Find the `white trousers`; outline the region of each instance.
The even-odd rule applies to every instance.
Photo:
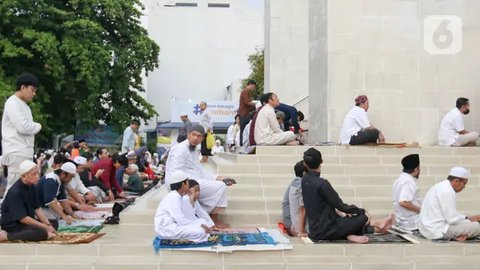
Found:
[[[199,183],[200,187],[200,195],[198,200],[203,209],[209,214],[214,208],[218,207],[222,207],[224,208],[228,206],[227,191],[227,187],[224,182],[213,179],[194,179]]]
[[[479,134],[476,132],[468,132],[470,133],[463,134],[459,134],[458,138],[452,146],[462,146],[472,142],[476,142],[479,138]]]
[[[476,237],[480,235],[480,223],[476,222],[463,222],[463,223],[452,225],[450,225],[448,229],[443,238],[444,239],[450,239],[465,235],[468,237],[466,238],[472,238]]]
[[[296,139],[296,136],[293,131],[285,131],[287,132],[275,133],[270,136],[263,138],[261,138],[260,142],[256,141],[258,145],[282,145],[288,142],[292,141]]]

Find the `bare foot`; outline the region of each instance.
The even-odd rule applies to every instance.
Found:
[[[230,225],[221,221],[218,220],[214,222],[216,228],[221,229],[225,229],[230,228]]]
[[[466,235],[461,235],[455,238],[452,238],[457,241],[462,242],[466,241],[467,237]]]
[[[347,236],[347,240],[348,240],[355,243],[363,244],[368,243],[369,239],[369,238],[365,236],[349,235]]]
[[[8,241],[7,232],[2,230],[1,232],[0,230],[0,242],[3,242]]]
[[[379,233],[386,234],[390,228],[391,228],[393,224],[394,216],[392,213],[389,217],[378,221]]]
[[[288,142],[284,144],[286,145],[289,146],[294,146],[299,145],[299,142],[295,140],[291,141]]]

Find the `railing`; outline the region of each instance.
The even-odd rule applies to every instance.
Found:
[[[293,106],[294,106],[301,102],[309,97],[309,94],[308,93],[295,100],[288,105]]]

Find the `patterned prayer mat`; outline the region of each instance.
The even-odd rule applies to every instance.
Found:
[[[84,225],[79,225],[77,226],[59,226],[58,230],[56,230],[60,233],[97,233],[99,232],[103,229],[103,225],[90,226]]]
[[[407,238],[409,237],[404,237],[403,235],[391,234],[366,234],[365,236],[369,237],[369,242],[366,244],[381,244],[386,243],[384,244],[395,243],[400,243],[409,244],[414,243]],[[320,240],[315,242],[310,239],[311,238],[306,237],[302,237],[303,242],[306,243],[324,244],[327,243],[353,243],[345,239],[339,240]]]
[[[160,249],[174,249],[197,248],[203,247],[222,246],[234,246],[257,245],[275,245],[276,243],[273,238],[269,236],[268,232],[259,232],[257,229],[256,232],[252,232],[228,233],[224,233],[220,232],[216,234],[211,235],[206,242],[194,243],[190,241],[182,240],[171,240],[161,239],[157,237],[153,240],[153,245],[156,252]]]
[[[59,233],[58,235],[53,238],[48,240],[35,242],[21,241],[8,241],[11,243],[28,243],[51,244],[80,244],[89,243],[103,236],[105,234],[103,233]]]

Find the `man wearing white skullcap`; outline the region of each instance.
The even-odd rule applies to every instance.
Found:
[[[68,224],[72,223],[74,218],[79,218],[72,209],[66,196],[65,185],[70,182],[77,172],[77,169],[75,164],[71,162],[66,162],[58,169],[53,172],[48,174],[41,178],[37,185],[37,191],[39,203],[49,219],[56,219],[54,220],[63,219]]]
[[[182,197],[188,193],[189,187],[189,178],[183,171],[177,171],[172,174],[169,182],[171,190],[161,201],[156,211],[154,219],[154,227],[156,234],[160,239],[177,240],[187,240],[197,243],[207,241],[210,233],[210,228],[205,224],[209,224],[203,219],[199,218],[195,220],[189,219],[183,209],[183,202]]]
[[[452,167],[447,179],[433,186],[426,194],[420,211],[418,227],[421,234],[428,239],[454,239],[459,241],[463,241],[469,238],[473,238],[480,235],[480,215],[473,215],[469,216],[459,213],[456,208],[456,194],[462,191],[467,183],[470,176],[469,171],[461,167]]]
[[[48,220],[41,208],[36,198],[36,184],[39,179],[39,172],[35,163],[29,160],[25,160],[19,164],[18,172],[21,178],[13,184],[6,196],[1,207],[1,227],[3,231],[0,231],[0,242],[10,240],[37,241],[46,240],[56,235],[56,227],[58,227],[58,223],[52,224],[53,221]]]

